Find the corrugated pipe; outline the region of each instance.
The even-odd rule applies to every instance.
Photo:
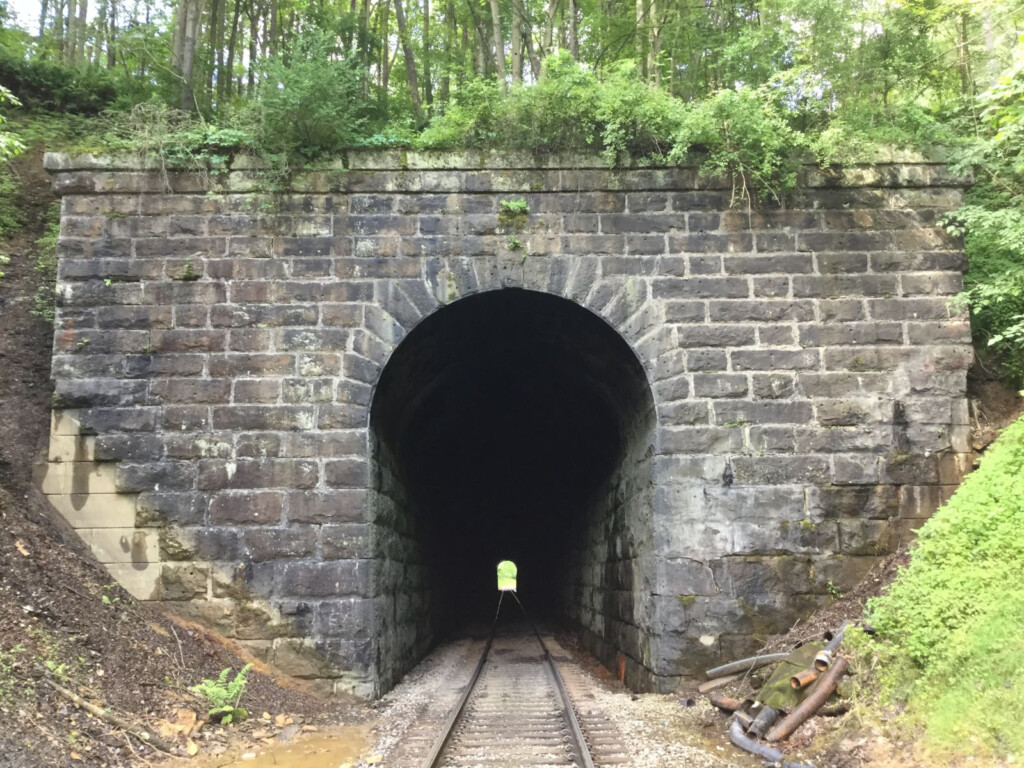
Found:
[[[745,673],[782,660],[788,657],[788,653],[780,653],[766,654],[742,659],[707,670],[705,674],[708,680],[737,673]]]
[[[782,751],[759,743],[745,734],[741,722],[735,718],[730,724],[729,733],[730,739],[734,745],[745,751],[782,768],[814,768],[810,765],[783,761]]]
[[[838,655],[826,673],[820,678],[817,686],[793,711],[771,729],[765,738],[770,742],[776,742],[788,738],[796,729],[822,706],[835,689],[839,680],[846,670],[848,663],[844,657]]]

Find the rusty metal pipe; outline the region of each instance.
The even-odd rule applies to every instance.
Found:
[[[743,706],[743,702],[736,698],[727,696],[721,692],[717,692],[712,694],[709,698],[710,703],[717,708],[730,712],[734,712]]]
[[[709,680],[738,673],[745,673],[787,658],[788,653],[774,653],[770,654],[764,654],[739,660],[707,670],[705,674]]]
[[[758,714],[751,725],[748,729],[748,734],[755,738],[761,739],[766,731],[772,726],[782,713],[779,710],[769,706],[765,706]]]
[[[812,768],[812,766],[784,761],[780,750],[761,744],[746,735],[740,721],[734,719],[730,725],[729,732],[730,739],[734,745],[751,754],[759,757],[774,765],[784,768]]]
[[[766,741],[775,742],[786,739],[804,722],[820,708],[835,690],[839,680],[846,671],[848,663],[845,657],[837,656],[828,670],[821,678],[816,688],[788,715],[771,729],[765,737]]]
[[[749,729],[749,728],[753,723],[754,718],[747,712],[742,710],[739,710],[734,713],[734,722],[738,722],[742,728],[744,732]]]
[[[808,669],[797,673],[790,678],[790,684],[793,689],[801,689],[810,685],[818,679],[819,675],[818,671],[813,669]]]

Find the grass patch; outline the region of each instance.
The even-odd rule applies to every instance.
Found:
[[[887,594],[868,603],[869,620],[878,630],[877,638],[856,643],[878,673],[876,695],[885,702],[905,706],[903,724],[922,729],[924,748],[935,755],[960,755],[1002,759],[1024,752],[1024,732],[1018,724],[1024,719],[1024,529],[1024,419],[1020,420],[1008,427],[950,501],[925,524],[914,547],[909,565],[901,571]]]

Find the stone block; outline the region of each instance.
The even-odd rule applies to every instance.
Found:
[[[366,488],[369,483],[369,467],[367,461],[360,459],[341,459],[324,462],[325,483],[331,488]]]
[[[196,525],[205,521],[208,504],[207,495],[193,492],[141,492],[134,500],[136,523],[141,526],[157,527],[165,525]],[[122,498],[132,498],[130,495]]]
[[[751,377],[751,391],[755,399],[760,400],[788,399],[796,393],[794,374],[784,373],[772,373],[770,374],[756,374]]]
[[[318,481],[318,468],[315,462],[308,460],[258,458],[233,461],[217,460],[201,460],[199,464],[197,486],[201,490],[208,490],[262,488],[310,488],[315,486]]]
[[[137,563],[143,565],[160,561],[158,533],[155,529],[127,528],[82,528],[76,531],[89,548],[94,557],[101,563]]]
[[[813,416],[812,404],[808,401],[788,400],[751,401],[733,400],[722,400],[713,402],[716,424],[727,426],[732,424],[805,424],[809,422]]]
[[[209,572],[207,568],[191,563],[165,563],[160,566],[159,594],[161,600],[174,601],[187,601],[205,597],[207,593],[207,585]]]
[[[194,487],[197,473],[196,465],[189,461],[165,461],[135,464],[125,461],[118,464],[116,470],[115,487],[117,491],[125,493],[137,493],[145,491],[188,491]]]
[[[278,588],[281,595],[296,597],[335,597],[358,596],[366,597],[370,595],[370,568],[369,561],[348,561],[306,562],[282,562],[278,570]]]
[[[135,498],[131,495],[92,493],[86,494],[52,495],[47,498],[51,504],[73,528],[133,528],[136,523]]]
[[[71,434],[61,434],[51,431],[48,447],[48,461],[52,462],[95,461],[95,437],[75,433]],[[60,412],[55,410],[55,414]]]
[[[253,528],[242,532],[242,541],[249,559],[254,562],[259,562],[284,558],[301,558],[314,556],[316,552],[317,530],[312,526],[292,526],[284,528]]]
[[[818,352],[814,350],[792,350],[769,349],[765,350],[738,350],[730,352],[730,358],[734,370],[743,371],[806,370],[818,368],[819,362]]]
[[[698,397],[722,398],[733,397],[743,397],[747,395],[748,387],[748,381],[747,376],[739,374],[694,374],[693,379],[693,387],[694,395]]]
[[[161,569],[161,564],[157,562],[142,563],[137,561],[129,563],[105,563],[104,567],[115,581],[138,600],[146,601],[159,599]]]
[[[344,489],[328,491],[300,491],[288,493],[287,498],[288,520],[293,523],[361,523],[367,521],[367,491],[360,489]]]
[[[806,483],[823,484],[828,482],[831,474],[828,458],[819,456],[766,456],[762,457],[736,457],[732,462],[735,481],[740,484],[779,484]]]
[[[283,509],[284,497],[282,492],[268,491],[251,492],[224,492],[213,494],[209,507],[209,522],[215,525],[271,525],[280,523]]]

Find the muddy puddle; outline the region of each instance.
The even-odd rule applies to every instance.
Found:
[[[287,742],[277,742],[269,744],[250,745],[242,749],[234,749],[215,757],[208,757],[189,763],[190,768],[347,768],[355,763],[360,756],[365,756],[370,729],[369,725],[353,725],[322,730],[315,733],[302,734]]]

